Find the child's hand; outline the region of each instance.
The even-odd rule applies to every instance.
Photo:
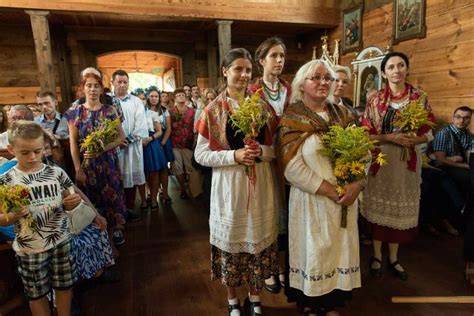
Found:
[[[75,194],[70,194],[66,196],[63,200],[63,204],[65,209],[67,210],[71,210],[78,206],[82,200],[79,194],[73,193]]]
[[[6,224],[10,225],[16,222],[21,218],[28,215],[30,213],[28,208],[26,207],[23,208],[23,209],[17,212],[11,212],[7,213],[6,218],[4,218],[9,220],[4,222]]]

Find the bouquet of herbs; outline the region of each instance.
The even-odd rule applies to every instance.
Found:
[[[336,192],[342,197],[344,194],[344,185],[366,178],[365,165],[371,161],[370,151],[374,149],[376,141],[370,141],[366,128],[362,127],[350,126],[345,128],[335,125],[330,127],[330,131],[321,137],[324,148],[320,150],[321,154],[330,160],[337,182]],[[342,206],[341,227],[347,227],[347,206]],[[386,164],[385,157],[380,152],[376,159],[376,163],[380,165]]]
[[[106,119],[101,122],[99,126],[84,139],[80,147],[80,150],[93,154],[100,154],[104,152],[106,145],[114,141],[118,136],[118,132],[117,128],[121,122],[117,119],[113,120],[109,119]],[[89,160],[84,158],[83,164],[84,168],[88,166]]]
[[[262,104],[263,104],[260,94],[261,88],[248,98],[244,98],[240,99],[238,109],[235,109],[230,118],[234,127],[238,128],[238,133],[242,133],[244,136],[244,141],[247,145],[255,142],[255,138],[257,137],[260,130],[268,121],[271,115],[270,113],[266,111]]]
[[[230,118],[233,125],[237,130],[236,134],[240,133],[244,135],[244,144],[253,149],[257,149],[259,145],[256,139],[260,131],[266,124],[272,115],[265,109],[260,95],[261,89],[259,89],[248,98],[241,98],[239,101],[239,107],[231,113]],[[249,179],[249,191],[251,190],[250,185],[254,185],[256,182],[256,175],[255,164],[251,167],[246,167],[246,172]]]
[[[21,211],[22,209],[30,204],[29,198],[29,194],[30,190],[27,186],[21,185],[10,186],[4,185],[0,185],[0,209],[5,216],[8,222],[8,213],[11,212],[13,213]],[[21,219],[21,230],[20,234],[24,234],[30,232],[35,226],[31,213]]]
[[[425,125],[432,127],[436,124],[429,119],[429,113],[426,109],[424,105],[425,103],[426,95],[424,94],[416,100],[411,101],[409,104],[396,114],[394,124],[395,128],[396,126],[400,132],[408,134],[416,137],[418,129]],[[409,156],[409,148],[403,147],[401,155],[401,160],[408,160]]]

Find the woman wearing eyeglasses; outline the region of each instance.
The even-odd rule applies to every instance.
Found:
[[[362,183],[356,182],[344,186],[345,193],[341,198],[336,191],[336,180],[329,160],[321,155],[319,150],[323,148],[320,137],[329,131],[329,126],[336,125],[345,127],[353,122],[353,116],[346,108],[335,103],[333,99],[335,73],[324,60],[313,60],[301,67],[296,74],[292,84],[292,94],[289,106],[282,117],[278,131],[278,156],[286,179],[291,185],[289,198],[288,233],[289,247],[289,288],[285,289],[289,301],[295,302],[304,315],[340,315],[335,309],[344,305],[345,300],[350,299],[352,288],[361,287],[359,261],[359,251],[357,221],[357,198],[362,188]],[[341,213],[341,205],[348,206],[348,222],[346,228],[340,227]]]
[[[399,244],[411,241],[416,234],[418,221],[422,162],[420,152],[420,144],[428,142],[434,139],[430,126],[424,126],[419,129],[416,136],[398,132],[394,125],[396,115],[412,101],[421,99],[424,93],[406,82],[409,69],[409,61],[407,56],[399,51],[386,54],[381,63],[382,77],[386,79],[386,84],[384,88],[371,96],[368,100],[365,112],[362,119],[362,125],[368,127],[371,139],[379,141],[381,151],[386,155],[388,164],[384,166],[373,165],[361,206],[361,213],[371,224],[374,253],[370,265],[371,274],[379,278],[382,274],[382,254],[381,249],[383,241],[388,243],[390,271],[402,280],[408,279],[408,274],[398,261],[398,254]],[[407,161],[400,158],[404,146],[412,149]],[[430,119],[434,120],[427,99],[423,97],[425,109],[430,112]]]

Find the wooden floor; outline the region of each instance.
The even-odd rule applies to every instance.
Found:
[[[93,286],[84,290],[81,298],[84,315],[88,316],[103,315],[145,315],[175,316],[227,315],[226,307],[227,303],[224,289],[218,280],[211,283],[209,269],[210,249],[208,239],[208,213],[199,201],[183,201],[179,199],[177,191],[171,193],[173,205],[164,207],[160,204],[161,209],[157,212],[145,214],[140,222],[128,224],[125,232],[126,242],[120,249],[121,255],[117,264],[122,280],[117,284]],[[445,235],[438,239],[421,233],[416,242],[408,246],[402,247],[399,260],[410,274],[409,280],[403,282],[386,273],[381,279],[375,280],[368,273],[368,259],[370,255],[370,247],[361,248],[362,278],[362,288],[355,290],[353,299],[346,308],[340,310],[341,315],[387,316],[394,315],[412,316],[459,315],[474,316],[474,305],[462,304],[394,304],[390,302],[392,296],[414,295],[449,296],[474,295],[474,287],[466,284],[462,274],[463,266],[461,253],[462,239]],[[299,315],[294,305],[287,303],[284,294],[274,295],[265,292],[262,296],[265,316],[286,316]],[[23,310],[13,314],[19,316],[29,314]],[[245,290],[241,290],[240,295],[242,301],[245,296]]]

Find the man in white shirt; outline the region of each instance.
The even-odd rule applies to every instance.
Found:
[[[129,211],[129,221],[139,220],[139,216],[132,212],[135,208],[136,190],[138,186],[145,185],[142,139],[148,137],[148,131],[144,105],[139,98],[128,93],[129,79],[128,74],[122,70],[116,70],[112,76],[112,83],[114,87],[113,95],[119,99],[123,113],[123,120],[122,125],[126,139],[120,157],[120,162],[123,178],[123,183],[127,208]]]

